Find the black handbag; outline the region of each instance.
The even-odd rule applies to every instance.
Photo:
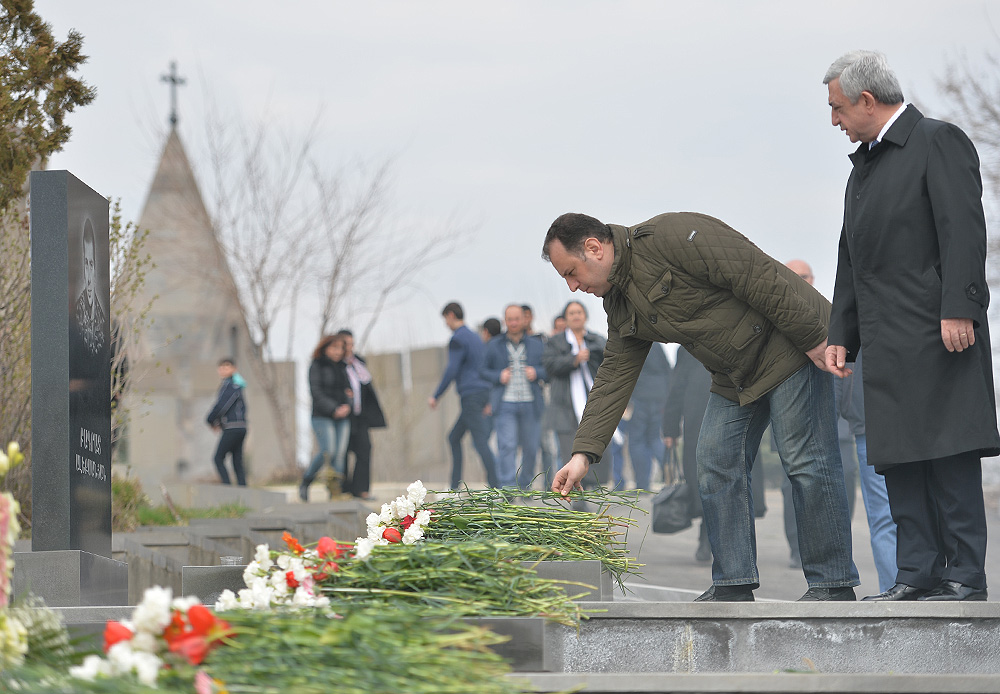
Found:
[[[692,520],[690,513],[690,498],[689,487],[683,476],[672,449],[668,449],[665,454],[668,458],[665,462],[664,469],[666,484],[652,500],[651,526],[654,533],[671,534],[679,532],[691,526]]]

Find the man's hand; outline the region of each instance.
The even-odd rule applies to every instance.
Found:
[[[581,347],[579,352],[575,357],[574,361],[577,366],[585,362],[589,361],[590,353],[589,349],[585,347]]]
[[[825,350],[825,363],[821,368],[841,378],[851,375],[853,371],[846,367],[846,360],[847,352],[846,347],[837,345],[828,345]],[[821,345],[827,344],[825,340]]]
[[[504,368],[500,373],[499,380],[501,385],[506,385],[509,383],[511,376],[511,368]]]
[[[350,404],[342,404],[337,407],[334,411],[334,419],[343,419],[349,416],[351,412],[352,408]]]
[[[975,344],[975,339],[972,319],[962,318],[956,319],[941,319],[941,333],[943,344],[949,352],[961,352]]]
[[[524,369],[526,379],[530,382],[534,382],[537,378],[537,374],[535,368],[531,366],[525,366]]]
[[[590,464],[587,456],[581,453],[576,453],[570,459],[555,475],[551,489],[565,497],[574,489],[582,490],[581,480],[585,477],[589,469]]]
[[[436,409],[438,402],[436,398],[432,397],[431,396],[428,400],[428,405],[431,410],[432,410]]]

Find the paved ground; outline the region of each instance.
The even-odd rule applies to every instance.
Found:
[[[677,600],[692,599],[711,585],[711,565],[696,562],[694,556],[698,540],[698,520],[691,528],[674,535],[657,535],[648,530],[649,514],[636,514],[639,525],[629,533],[629,544],[633,554],[642,563],[641,576],[630,579],[628,583],[635,586],[635,597],[650,600],[660,599]],[[768,511],[756,524],[758,559],[761,586],[755,593],[757,600],[795,600],[806,591],[807,586],[801,569],[789,568],[789,549],[784,533],[782,515],[782,500],[780,490],[768,489],[766,496]],[[854,519],[852,525],[855,562],[862,582],[857,591],[859,597],[878,593],[877,578],[871,553],[867,523],[859,491]],[[1000,538],[1000,517],[997,500],[1000,490],[989,489],[987,495],[987,517],[989,538]],[[407,483],[379,483],[372,488],[377,501],[371,504],[374,511],[382,503],[404,492]],[[993,582],[994,594],[991,599],[1000,600],[1000,551],[994,550],[987,554],[987,573]],[[325,492],[318,483],[311,488],[311,500],[326,500]],[[297,500],[295,487],[283,487],[291,500]],[[645,496],[640,505],[648,511],[650,503],[650,496]]]

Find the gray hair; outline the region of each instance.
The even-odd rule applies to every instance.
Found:
[[[885,57],[881,52],[862,50],[856,50],[847,53],[836,60],[828,69],[823,80],[823,84],[828,84],[835,79],[840,78],[840,88],[851,104],[856,104],[863,91],[868,91],[881,103],[890,105],[901,103],[904,97],[896,75],[889,66]]]

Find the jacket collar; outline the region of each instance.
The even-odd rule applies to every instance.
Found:
[[[900,147],[904,146],[909,136],[919,121],[925,117],[914,105],[909,104],[892,125],[883,137],[882,142],[889,142]],[[848,156],[856,166],[864,162],[869,152],[868,143],[861,143],[856,151]]]
[[[608,226],[612,233],[612,238],[615,256],[608,279],[610,283],[625,291],[631,277],[631,252],[630,230],[626,227],[618,225],[609,224]]]

